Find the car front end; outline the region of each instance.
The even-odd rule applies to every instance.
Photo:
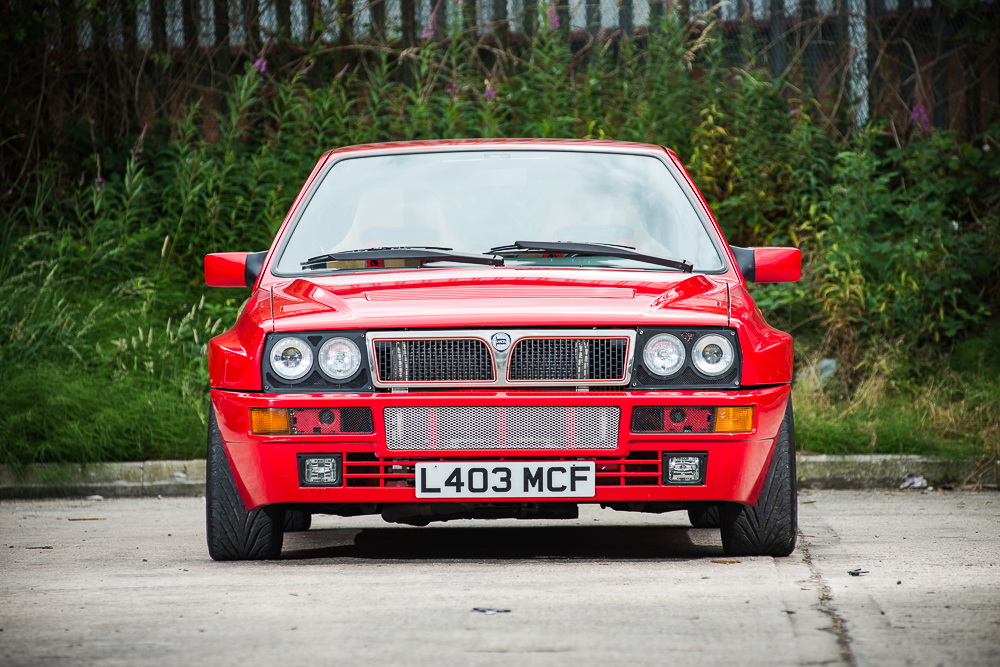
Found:
[[[712,215],[673,153],[657,147],[601,142],[424,142],[357,148],[325,155],[302,191],[268,254],[217,254],[206,259],[206,280],[215,285],[249,284],[253,290],[233,329],[210,341],[209,366],[217,474],[229,474],[243,511],[276,524],[283,513],[380,514],[388,521],[420,525],[436,520],[507,517],[574,517],[579,503],[592,503],[618,510],[654,512],[725,507],[722,521],[758,504],[790,426],[791,337],[767,325],[746,289],[746,272],[762,282],[796,279],[801,259],[795,249],[734,249],[726,245]],[[591,243],[527,242],[484,250],[508,231],[494,230],[461,256],[432,243],[446,227],[449,205],[459,211],[465,193],[416,188],[393,210],[424,224],[391,222],[363,194],[347,205],[344,192],[331,197],[350,220],[330,246],[304,244],[309,210],[327,209],[320,185],[357,160],[435,155],[428,168],[465,160],[467,170],[484,163],[499,182],[515,191],[555,170],[536,172],[551,153],[571,153],[571,167],[587,155],[622,155],[651,160],[686,203],[697,242],[686,247],[696,260],[663,259],[662,247],[684,247],[676,236],[627,225],[622,206],[606,220],[613,242],[595,249]],[[266,549],[248,552],[213,540],[238,505],[213,512],[212,501],[227,492],[210,481],[209,538],[213,558],[275,557],[274,539]],[[576,179],[554,203],[531,202],[528,210],[545,210],[551,234],[567,235],[564,222],[590,236],[603,228],[559,209],[578,191]],[[398,225],[401,236],[424,234],[427,246],[382,246]],[[375,242],[357,228],[366,214],[386,227]],[[636,189],[635,199],[651,208],[656,198]],[[787,535],[779,548],[756,548],[763,553],[790,551]],[[381,207],[394,196],[378,190],[375,200]],[[616,190],[628,190],[633,176],[622,176]],[[538,189],[549,196],[563,181]],[[469,258],[474,249],[493,261]],[[375,249],[354,249],[362,239]],[[346,193],[359,190],[347,177]]]

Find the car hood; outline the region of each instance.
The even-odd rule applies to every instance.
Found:
[[[272,286],[272,313],[274,331],[295,331],[344,328],[351,329],[527,327],[550,326],[624,326],[677,324],[723,326],[729,322],[729,282],[723,278],[679,273],[639,271],[505,267],[478,268],[429,268],[291,279]]]

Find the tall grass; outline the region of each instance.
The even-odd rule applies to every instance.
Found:
[[[205,341],[231,323],[243,295],[226,290],[206,291],[201,284],[201,256],[212,251],[265,249],[318,155],[336,146],[403,139],[506,136],[611,138],[668,145],[677,150],[708,197],[731,241],[741,244],[794,244],[807,254],[806,278],[798,284],[754,288],[759,302],[777,324],[793,330],[805,344],[802,363],[830,355],[842,361],[834,387],[803,393],[799,403],[810,447],[833,451],[904,450],[967,452],[982,449],[996,424],[975,430],[977,401],[997,410],[995,382],[969,367],[942,373],[907,361],[932,349],[948,368],[947,347],[962,351],[965,338],[985,327],[998,300],[997,244],[1000,215],[1000,125],[972,144],[960,144],[947,132],[924,133],[908,146],[897,146],[876,124],[843,140],[815,119],[815,101],[784,98],[765,72],[726,68],[710,27],[695,40],[668,22],[636,42],[576,54],[543,29],[533,44],[506,50],[454,39],[397,53],[370,54],[359,66],[322,76],[319,60],[284,79],[251,68],[231,82],[227,96],[209,95],[170,121],[149,128],[123,149],[98,145],[84,163],[54,160],[36,178],[38,197],[3,214],[7,222],[0,262],[0,461],[98,460],[199,455],[206,410]],[[896,399],[899,428],[895,428],[879,397]],[[885,343],[907,355],[884,368]],[[955,391],[968,383],[983,390],[955,400]],[[902,425],[924,425],[907,437]]]

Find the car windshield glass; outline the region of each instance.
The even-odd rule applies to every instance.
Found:
[[[478,254],[519,239],[613,244],[631,247],[644,254],[686,260],[697,271],[720,271],[724,266],[710,236],[681,187],[665,164],[654,157],[614,153],[514,150],[491,150],[390,155],[344,159],[327,171],[286,242],[277,265],[278,274],[302,273],[302,263],[321,255],[359,249],[392,246],[449,247],[460,253]],[[506,265],[587,266],[676,270],[631,258],[551,252],[528,251],[506,255]]]

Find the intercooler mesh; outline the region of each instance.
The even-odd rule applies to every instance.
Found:
[[[424,450],[517,450],[572,449],[612,450],[617,448],[620,409],[613,406],[522,406],[506,407],[484,406],[448,406],[444,407],[413,407],[385,408],[384,413],[387,449],[403,451]]]

